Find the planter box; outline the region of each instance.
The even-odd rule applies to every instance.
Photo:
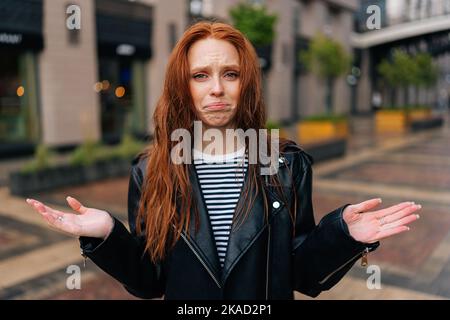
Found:
[[[318,143],[306,144],[302,146],[308,154],[309,153],[313,158],[315,163],[322,161],[340,157],[344,156],[346,152],[347,144],[347,138],[339,138],[337,139],[332,139]]]
[[[282,128],[280,128],[279,131],[279,138],[289,139],[289,135],[287,130]]]
[[[431,110],[427,109],[411,110],[407,109],[403,110],[377,111],[375,122],[376,126],[376,131],[380,133],[384,132],[397,133],[401,133],[406,132],[410,129],[416,131],[436,127],[442,125],[442,118],[438,117],[433,117],[431,114]]]
[[[415,132],[428,129],[440,127],[443,125],[444,121],[442,116],[431,117],[430,115],[430,117],[426,119],[416,120],[411,122],[411,129],[414,133]]]
[[[402,133],[407,131],[408,127],[409,121],[407,113],[403,110],[392,110],[388,111],[377,111],[375,118],[375,122],[376,132],[381,133]]]
[[[302,121],[298,124],[298,140],[303,144],[307,144],[324,141],[337,138],[347,138],[349,130],[347,121],[340,121],[336,122],[330,121],[310,121],[306,120]]]
[[[36,172],[30,173],[14,172],[10,174],[9,181],[10,191],[12,195],[23,196],[27,196],[36,192],[47,191],[62,187],[72,186],[101,180],[115,177],[126,176],[131,168],[131,162],[128,160],[115,160],[98,162],[89,166],[79,166],[63,165],[46,169]]]
[[[408,116],[410,121],[423,120],[431,118],[431,110],[429,109],[418,109],[420,110],[416,110],[408,111]]]

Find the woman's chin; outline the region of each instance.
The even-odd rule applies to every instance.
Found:
[[[215,120],[209,120],[204,122],[205,126],[209,128],[220,128],[227,127],[230,125],[231,121],[228,119],[219,119]]]

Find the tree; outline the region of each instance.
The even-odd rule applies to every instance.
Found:
[[[436,83],[438,76],[438,70],[435,64],[433,64],[432,58],[430,54],[426,53],[420,53],[414,57],[414,62],[416,66],[416,73],[414,77],[414,83],[416,86],[416,104],[420,103],[418,98],[420,88],[428,88],[432,86]]]
[[[418,72],[417,66],[413,58],[407,53],[401,50],[397,49],[393,52],[391,61],[384,59],[378,67],[378,72],[388,85],[394,89],[402,89],[404,96],[404,101],[405,105],[408,105],[408,96],[407,91],[408,87],[416,82],[416,76]],[[394,102],[392,96],[392,103]]]
[[[273,14],[269,14],[264,6],[257,6],[246,3],[241,3],[230,10],[230,14],[234,26],[242,32],[250,41],[255,46],[261,46],[270,45],[273,41],[275,35],[274,26],[277,20],[277,16]]]
[[[326,108],[328,113],[333,113],[333,91],[336,78],[344,74],[349,70],[351,63],[351,56],[348,54],[340,43],[329,38],[324,35],[319,33],[311,41],[307,50],[300,51],[299,59],[304,65],[306,69],[326,80]]]

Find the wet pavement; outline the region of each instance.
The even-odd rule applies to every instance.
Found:
[[[373,122],[371,118],[360,117],[354,119],[346,157],[314,165],[313,199],[317,222],[324,214],[346,203],[357,203],[370,198],[382,197],[384,207],[403,201],[414,201],[422,205],[420,220],[412,224],[410,231],[382,241],[380,248],[369,255],[369,265],[379,267],[381,288],[370,289],[367,284],[371,274],[357,263],[343,280],[331,290],[321,294],[317,299],[450,299],[450,126],[448,120],[443,128],[418,133],[390,136],[377,135],[373,133]],[[22,198],[10,196],[4,182],[0,189],[0,289],[0,299],[135,299],[117,282],[100,270],[89,260],[84,268],[77,240],[57,233],[49,229],[36,213],[32,211]],[[68,195],[79,198],[85,205],[105,209],[125,222],[127,202],[128,176],[82,186],[66,188],[53,192],[38,194],[34,197],[62,210],[69,210],[64,198]],[[71,275],[66,268],[71,265],[79,266],[81,271],[81,289],[67,290]],[[0,164],[0,174],[10,167]],[[310,299],[304,295],[296,294],[296,299]]]

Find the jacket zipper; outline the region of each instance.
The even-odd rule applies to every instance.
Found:
[[[368,264],[368,260],[367,255],[368,257],[369,250],[367,247],[363,253],[361,260],[361,265],[362,267],[366,267]]]
[[[330,278],[348,264],[356,258],[362,254],[360,253],[358,253],[358,254],[354,256],[338,268],[326,276],[323,280],[319,281],[319,284],[323,284]],[[361,264],[363,265],[363,266],[367,265],[367,255],[369,251],[369,248],[365,248],[363,252],[362,253],[363,256],[362,257],[363,259]]]
[[[83,267],[86,268],[86,262],[88,257],[87,256],[84,252],[85,251],[81,250],[81,255],[83,258]]]
[[[186,243],[194,254],[195,254],[198,259],[202,264],[208,272],[209,274],[215,282],[218,287],[221,288],[221,286],[219,282],[214,275],[207,265],[204,262],[186,238],[184,234],[182,232],[181,236]]]
[[[271,235],[271,228],[269,223],[268,228],[268,239],[267,252],[266,271],[266,300],[270,299],[269,298],[269,271],[270,253]]]

